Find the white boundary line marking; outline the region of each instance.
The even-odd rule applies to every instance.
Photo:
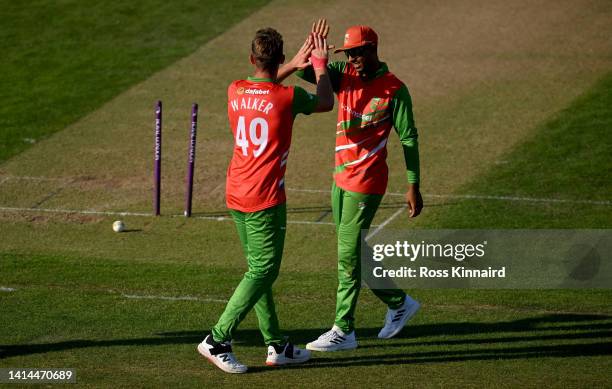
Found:
[[[229,300],[209,298],[203,298],[192,296],[183,296],[177,297],[148,295],[130,295],[111,290],[107,290],[107,292],[114,295],[118,295],[124,298],[131,299],[138,299],[153,300],[155,299],[171,301],[197,301],[219,303],[227,303]],[[567,314],[589,314],[600,315],[602,312],[586,312],[564,311],[558,311],[537,309],[521,308],[511,308],[507,306],[497,305],[478,305],[478,308],[487,309],[501,309],[528,312],[533,312]],[[455,304],[433,304],[432,306],[444,308],[463,308],[468,307],[467,305]],[[17,291],[17,289],[4,287],[0,287],[0,292],[12,292]],[[65,288],[69,290],[73,288]],[[364,304],[368,304],[368,302],[364,302]]]
[[[595,200],[576,200],[547,198],[533,198],[529,197],[507,196],[477,195],[469,194],[464,195],[456,194],[458,195],[451,194],[447,195],[441,194],[423,194],[424,197],[430,197],[464,199],[475,199],[492,200],[513,201],[535,202],[562,203],[588,204],[597,205],[612,205],[612,201],[602,200],[601,201]],[[331,190],[308,189],[292,188],[288,188],[287,191],[310,193],[331,193]],[[402,193],[387,192],[386,195],[403,197],[406,195]]]
[[[175,297],[167,296],[145,295],[130,295],[121,293],[121,296],[128,299],[145,299],[156,300],[179,301],[196,301],[209,302],[222,303],[226,303],[229,301],[223,299],[203,298],[191,296],[181,296]]]
[[[8,287],[6,287],[2,286],[1,288],[0,286],[0,292],[12,292],[16,291],[16,289]]]
[[[0,175],[0,177],[4,177],[4,180],[0,182],[0,183],[6,181],[13,179],[11,180],[17,180],[40,181],[63,181],[68,182],[72,180],[74,178],[66,177],[61,177],[55,178],[49,177],[27,176],[2,175]]]
[[[376,229],[368,234],[365,239],[366,241],[370,239],[376,235],[386,226],[391,222],[403,212],[406,210],[407,206],[405,204],[382,223],[378,225]]]
[[[497,196],[491,195],[469,194],[462,195],[460,194],[432,194],[428,193],[422,195],[428,197],[466,199],[499,200],[512,201],[534,202],[567,203],[601,205],[612,205],[612,201],[608,200],[574,200],[566,199],[544,198],[538,198],[515,196],[507,196],[503,195]],[[17,180],[44,181],[63,181],[67,183],[74,179],[74,177],[60,177],[54,178],[34,176],[25,176],[1,175],[0,184],[12,179]],[[332,191],[328,190],[302,188],[287,188],[288,191],[308,193],[329,193]],[[387,192],[386,195],[391,196],[398,196],[405,197],[404,193]]]
[[[40,208],[9,207],[0,207],[0,211],[15,212],[51,213],[62,214],[92,215],[109,216],[125,216],[148,217],[152,217],[155,216],[151,213],[130,212],[124,211],[107,211],[85,210],[60,209]],[[287,220],[288,225],[289,224],[320,225],[336,225],[331,222],[301,221],[299,220]],[[192,216],[193,219],[211,220],[218,221],[232,221],[233,219],[228,217],[222,216],[217,217],[213,216]],[[164,215],[170,217],[185,217],[181,214],[173,214],[171,215]]]
[[[532,202],[555,203],[575,203],[599,205],[612,205],[612,201],[574,200],[504,196],[472,195],[452,195],[425,194],[424,197],[454,198],[459,199],[475,199]],[[153,217],[152,213],[117,211],[77,210],[72,209],[50,208],[3,207],[0,207],[0,211],[15,212],[28,212],[89,215],[112,216],[120,216]],[[377,228],[365,238],[369,239],[377,234],[407,208],[404,205],[380,225],[371,225]],[[287,220],[287,224],[316,225],[327,225],[334,226],[335,224],[331,222],[296,220]],[[308,193],[321,193],[328,194],[332,191],[328,190],[301,188],[287,188],[288,191]],[[230,221],[233,219],[225,216],[193,216],[194,219],[221,221]],[[22,177],[12,176],[0,181],[0,184],[11,178],[34,180],[63,180],[51,178],[22,176]],[[404,197],[406,194],[389,192],[386,195]],[[184,215],[179,214],[165,215],[171,217],[181,217]]]
[[[152,216],[152,213],[125,212],[119,211],[115,212],[111,211],[81,210],[61,209],[37,208],[6,207],[0,207],[0,211],[19,212],[35,212],[52,213],[75,214],[91,215],[114,216]]]
[[[191,296],[180,296],[176,297],[172,296],[142,295],[136,295],[130,294],[120,293],[121,297],[129,299],[139,299],[156,300],[179,301],[199,301],[203,302],[224,303],[229,301],[225,299],[205,298]],[[8,287],[0,286],[0,292],[14,292],[18,289]],[[112,294],[118,294],[114,291],[110,290],[108,292]]]

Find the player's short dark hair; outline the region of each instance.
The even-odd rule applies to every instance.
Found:
[[[274,29],[268,27],[257,31],[251,45],[251,50],[256,62],[256,65],[260,68],[270,70],[278,66],[282,62],[283,56],[283,40],[281,34]]]

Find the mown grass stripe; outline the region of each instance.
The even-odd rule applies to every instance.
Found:
[[[612,203],[612,187],[610,179],[612,175],[612,131],[612,72],[605,75],[586,92],[562,110],[536,128],[534,135],[517,146],[502,159],[508,163],[495,166],[458,190],[454,197],[466,200],[442,210],[433,210],[434,216],[421,224],[424,226],[443,228],[478,228],[489,226],[500,228],[612,228],[612,214],[609,207]],[[493,193],[489,195],[474,195],[469,192],[486,192]]]
[[[69,0],[58,2],[49,1],[21,2],[2,1],[0,17],[0,48],[3,54],[0,71],[8,82],[3,82],[0,93],[0,162],[4,161],[81,118],[118,94],[192,52],[265,4],[269,0],[237,0],[229,2],[219,2],[212,0],[188,0],[176,3],[159,0],[148,0],[136,2],[98,2],[91,0]]]

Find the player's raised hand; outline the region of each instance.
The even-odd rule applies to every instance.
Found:
[[[314,22],[313,23],[311,32],[324,38],[325,39],[327,39],[330,29],[326,19],[325,18],[321,18]],[[329,50],[335,48],[335,46],[334,45],[330,45],[326,48]]]
[[[311,33],[310,37],[313,43],[314,47],[312,51],[312,56],[322,59],[328,59],[328,50],[327,41],[322,35]]]
[[[294,57],[291,61],[293,66],[296,70],[300,70],[304,69],[310,65],[309,59],[314,46],[313,41],[311,33],[305,41]]]
[[[327,23],[326,19],[322,18],[321,18],[315,22],[313,22],[312,31],[314,33],[322,36],[323,38],[327,38],[329,31],[329,26]]]
[[[314,47],[311,53],[310,62],[312,65],[316,80],[318,101],[315,110],[317,112],[329,111],[333,109],[334,101],[333,91],[329,75],[327,71],[328,55],[327,42],[325,38],[321,35],[311,32],[311,37]]]

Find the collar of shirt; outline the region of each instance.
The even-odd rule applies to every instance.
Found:
[[[275,82],[273,79],[269,78],[258,78],[250,76],[248,76],[247,79],[248,81],[259,82]]]
[[[374,75],[374,78],[377,78],[383,75],[389,71],[388,68],[387,64],[383,62],[380,62],[381,65]]]
[[[380,62],[380,64],[379,68],[375,71],[371,77],[363,78],[361,79],[365,81],[370,81],[380,77],[389,72],[387,64],[384,62]],[[346,65],[350,64],[346,61]]]
[[[372,77],[369,77],[365,80],[372,80],[380,77],[389,71],[388,68],[387,64],[384,62],[380,62],[380,67],[374,73]]]

